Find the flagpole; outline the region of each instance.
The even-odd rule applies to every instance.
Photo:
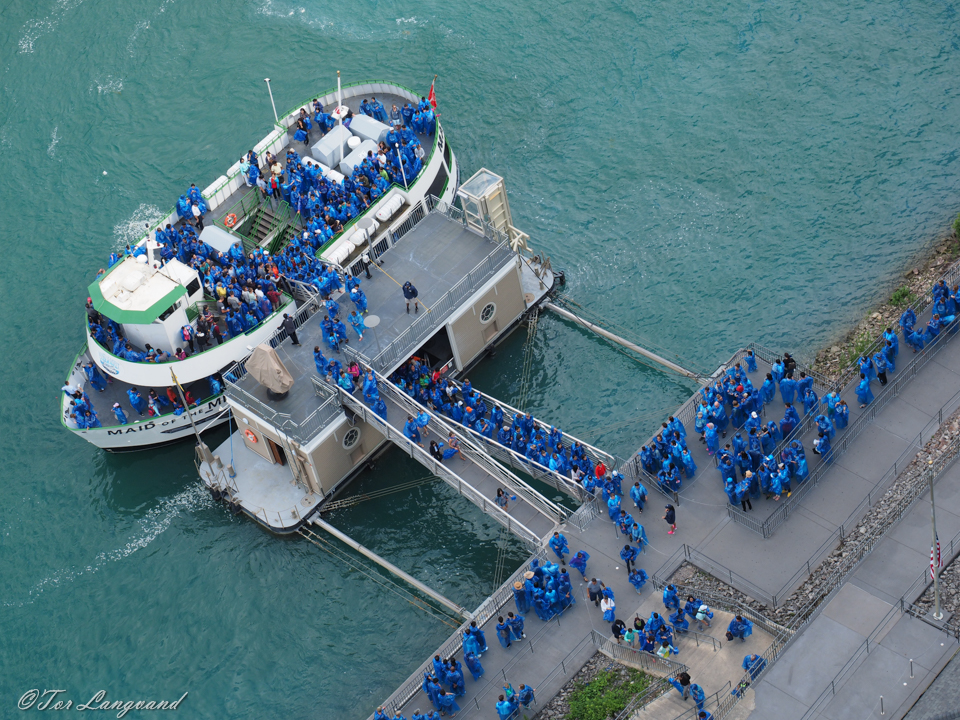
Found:
[[[939,621],[943,619],[943,614],[940,608],[939,573],[940,560],[937,546],[938,542],[936,527],[934,492],[934,480],[933,459],[928,460],[928,479],[930,487],[932,531],[931,562],[931,571],[933,576],[935,603],[933,618]]]
[[[338,126],[342,126],[342,113],[339,111],[342,104],[341,77],[339,69],[337,75],[338,90],[337,91],[337,106]],[[340,151],[340,157],[338,164],[342,163],[343,157],[342,138],[338,140],[338,144]]]

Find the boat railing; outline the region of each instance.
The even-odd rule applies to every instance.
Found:
[[[416,350],[418,346],[437,330],[461,304],[463,300],[473,294],[503,268],[505,263],[513,257],[514,253],[508,246],[499,245],[482,260],[432,306],[393,340],[377,355],[370,360],[363,355],[363,363],[386,375],[393,370],[396,365],[405,360]]]

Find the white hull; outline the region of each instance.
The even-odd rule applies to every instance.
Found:
[[[140,417],[134,413],[127,402],[121,403],[128,420],[127,425],[118,425],[109,404],[98,400],[101,396],[90,386],[81,366],[90,360],[88,351],[85,347],[78,356],[68,378],[70,384],[83,386],[93,403],[104,427],[89,429],[78,429],[68,416],[69,399],[61,393],[61,423],[74,434],[102,449],[117,452],[139,450],[163,445],[192,437],[192,428],[187,414],[177,415],[170,413],[153,418],[146,416]],[[217,396],[204,398],[200,405],[190,410],[199,431],[225,423],[228,419],[225,392]],[[128,386],[116,380],[111,381],[124,389]],[[143,386],[145,397],[147,388],[152,386]]]

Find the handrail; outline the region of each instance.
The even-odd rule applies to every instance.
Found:
[[[699,647],[701,637],[706,645],[708,640],[715,652],[721,649],[722,645],[721,641],[708,634],[704,633],[689,628],[685,630],[675,632],[674,636],[678,641],[689,637],[694,639],[697,647]]]
[[[838,435],[836,444],[831,448],[831,462],[821,461],[810,473],[809,477],[797,486],[790,497],[778,506],[766,519],[761,521],[748,516],[741,511],[735,510],[732,505],[727,506],[728,516],[736,522],[768,538],[781,526],[809,492],[816,486],[840,456],[847,450],[849,446],[889,402],[898,397],[901,391],[917,374],[945,346],[950,335],[949,330],[945,329],[928,344],[923,350],[878,393],[874,400],[848,427],[842,435]]]
[[[601,459],[607,467],[612,469],[616,468],[616,459],[613,455],[560,430],[563,440],[567,446],[572,447],[575,442],[579,442],[584,449],[590,454],[595,464]],[[489,404],[497,405],[503,410],[506,419],[508,412],[511,423],[514,416],[518,414],[525,415],[525,413],[501,400],[500,400],[474,388],[474,392],[478,392],[483,400]],[[552,426],[534,417],[535,425],[547,434]],[[452,383],[462,392],[462,384],[452,379],[447,380]]]
[[[338,386],[341,402],[359,416],[365,423],[371,423],[380,428],[385,437],[401,447],[405,447],[411,457],[417,456],[418,461],[432,471],[433,474],[442,479],[509,530],[518,536],[534,551],[540,548],[541,539],[532,531],[505,512],[495,503],[486,498],[447,466],[437,461],[423,448],[416,444],[378,415],[369,410],[366,405]]]
[[[595,630],[591,630],[591,638],[595,646],[606,655],[621,662],[628,662],[638,665],[646,672],[660,676],[673,676],[681,672],[688,672],[689,668],[684,664],[624,645],[615,643],[606,636]]]
[[[517,476],[489,458],[487,454],[469,437],[463,437],[461,444],[461,452],[487,473],[496,478],[513,492],[517,494],[542,514],[552,519],[554,523],[558,524],[564,521],[570,512],[546,498]],[[379,373],[375,373],[381,394],[386,395],[405,412],[415,416],[422,411],[427,413],[427,408],[395,387],[389,380]],[[455,432],[455,428],[442,415],[435,413],[430,416],[440,428],[447,432]],[[353,354],[347,347],[346,354]]]
[[[280,306],[256,325],[239,335],[227,339],[221,344],[211,344],[206,348],[189,356],[191,358],[200,356],[207,352],[220,348],[232,342],[244,339],[250,334],[261,328],[266,321],[287,309],[295,301],[292,296],[282,293],[282,298]],[[113,358],[138,365],[165,364],[184,362],[173,357],[163,363],[158,363],[143,361],[131,361],[116,355],[108,348],[92,337],[87,326],[87,338],[93,340],[101,351]],[[217,302],[212,300],[208,301],[204,300],[193,304],[189,307],[201,304],[209,304]]]

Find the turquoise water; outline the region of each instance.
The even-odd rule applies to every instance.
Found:
[[[466,175],[485,165],[506,177],[515,223],[568,274],[567,296],[638,337],[654,342],[696,367],[713,368],[746,339],[807,353],[843,330],[893,285],[914,254],[932,242],[959,208],[960,20],[952,3],[652,2],[636,8],[623,5],[403,2],[312,3],[41,0],[2,8],[0,104],[5,310],[4,382],[0,387],[2,447],[0,625],[4,717],[25,690],[57,687],[81,701],[103,687],[113,699],[174,698],[189,690],[182,716],[363,718],[449,632],[449,628],[307,542],[271,537],[250,522],[230,517],[198,489],[189,446],[112,458],[69,436],[57,423],[57,389],[81,342],[85,288],[112,248],[131,240],[144,221],[158,217],[192,181],[204,187],[268,131],[272,114],[262,78],[269,76],[281,110],[335,83],[336,68],[350,81],[383,77],[425,92],[435,72],[443,122]],[[624,454],[691,390],[687,384],[640,365],[554,317],[543,316],[535,341],[530,408],[585,438]],[[499,529],[438,484],[335,513],[335,524],[464,605],[474,607],[493,585]],[[476,385],[510,400],[519,398],[524,336],[521,331],[472,375]],[[424,476],[420,467],[394,452],[360,480],[372,489]]]

